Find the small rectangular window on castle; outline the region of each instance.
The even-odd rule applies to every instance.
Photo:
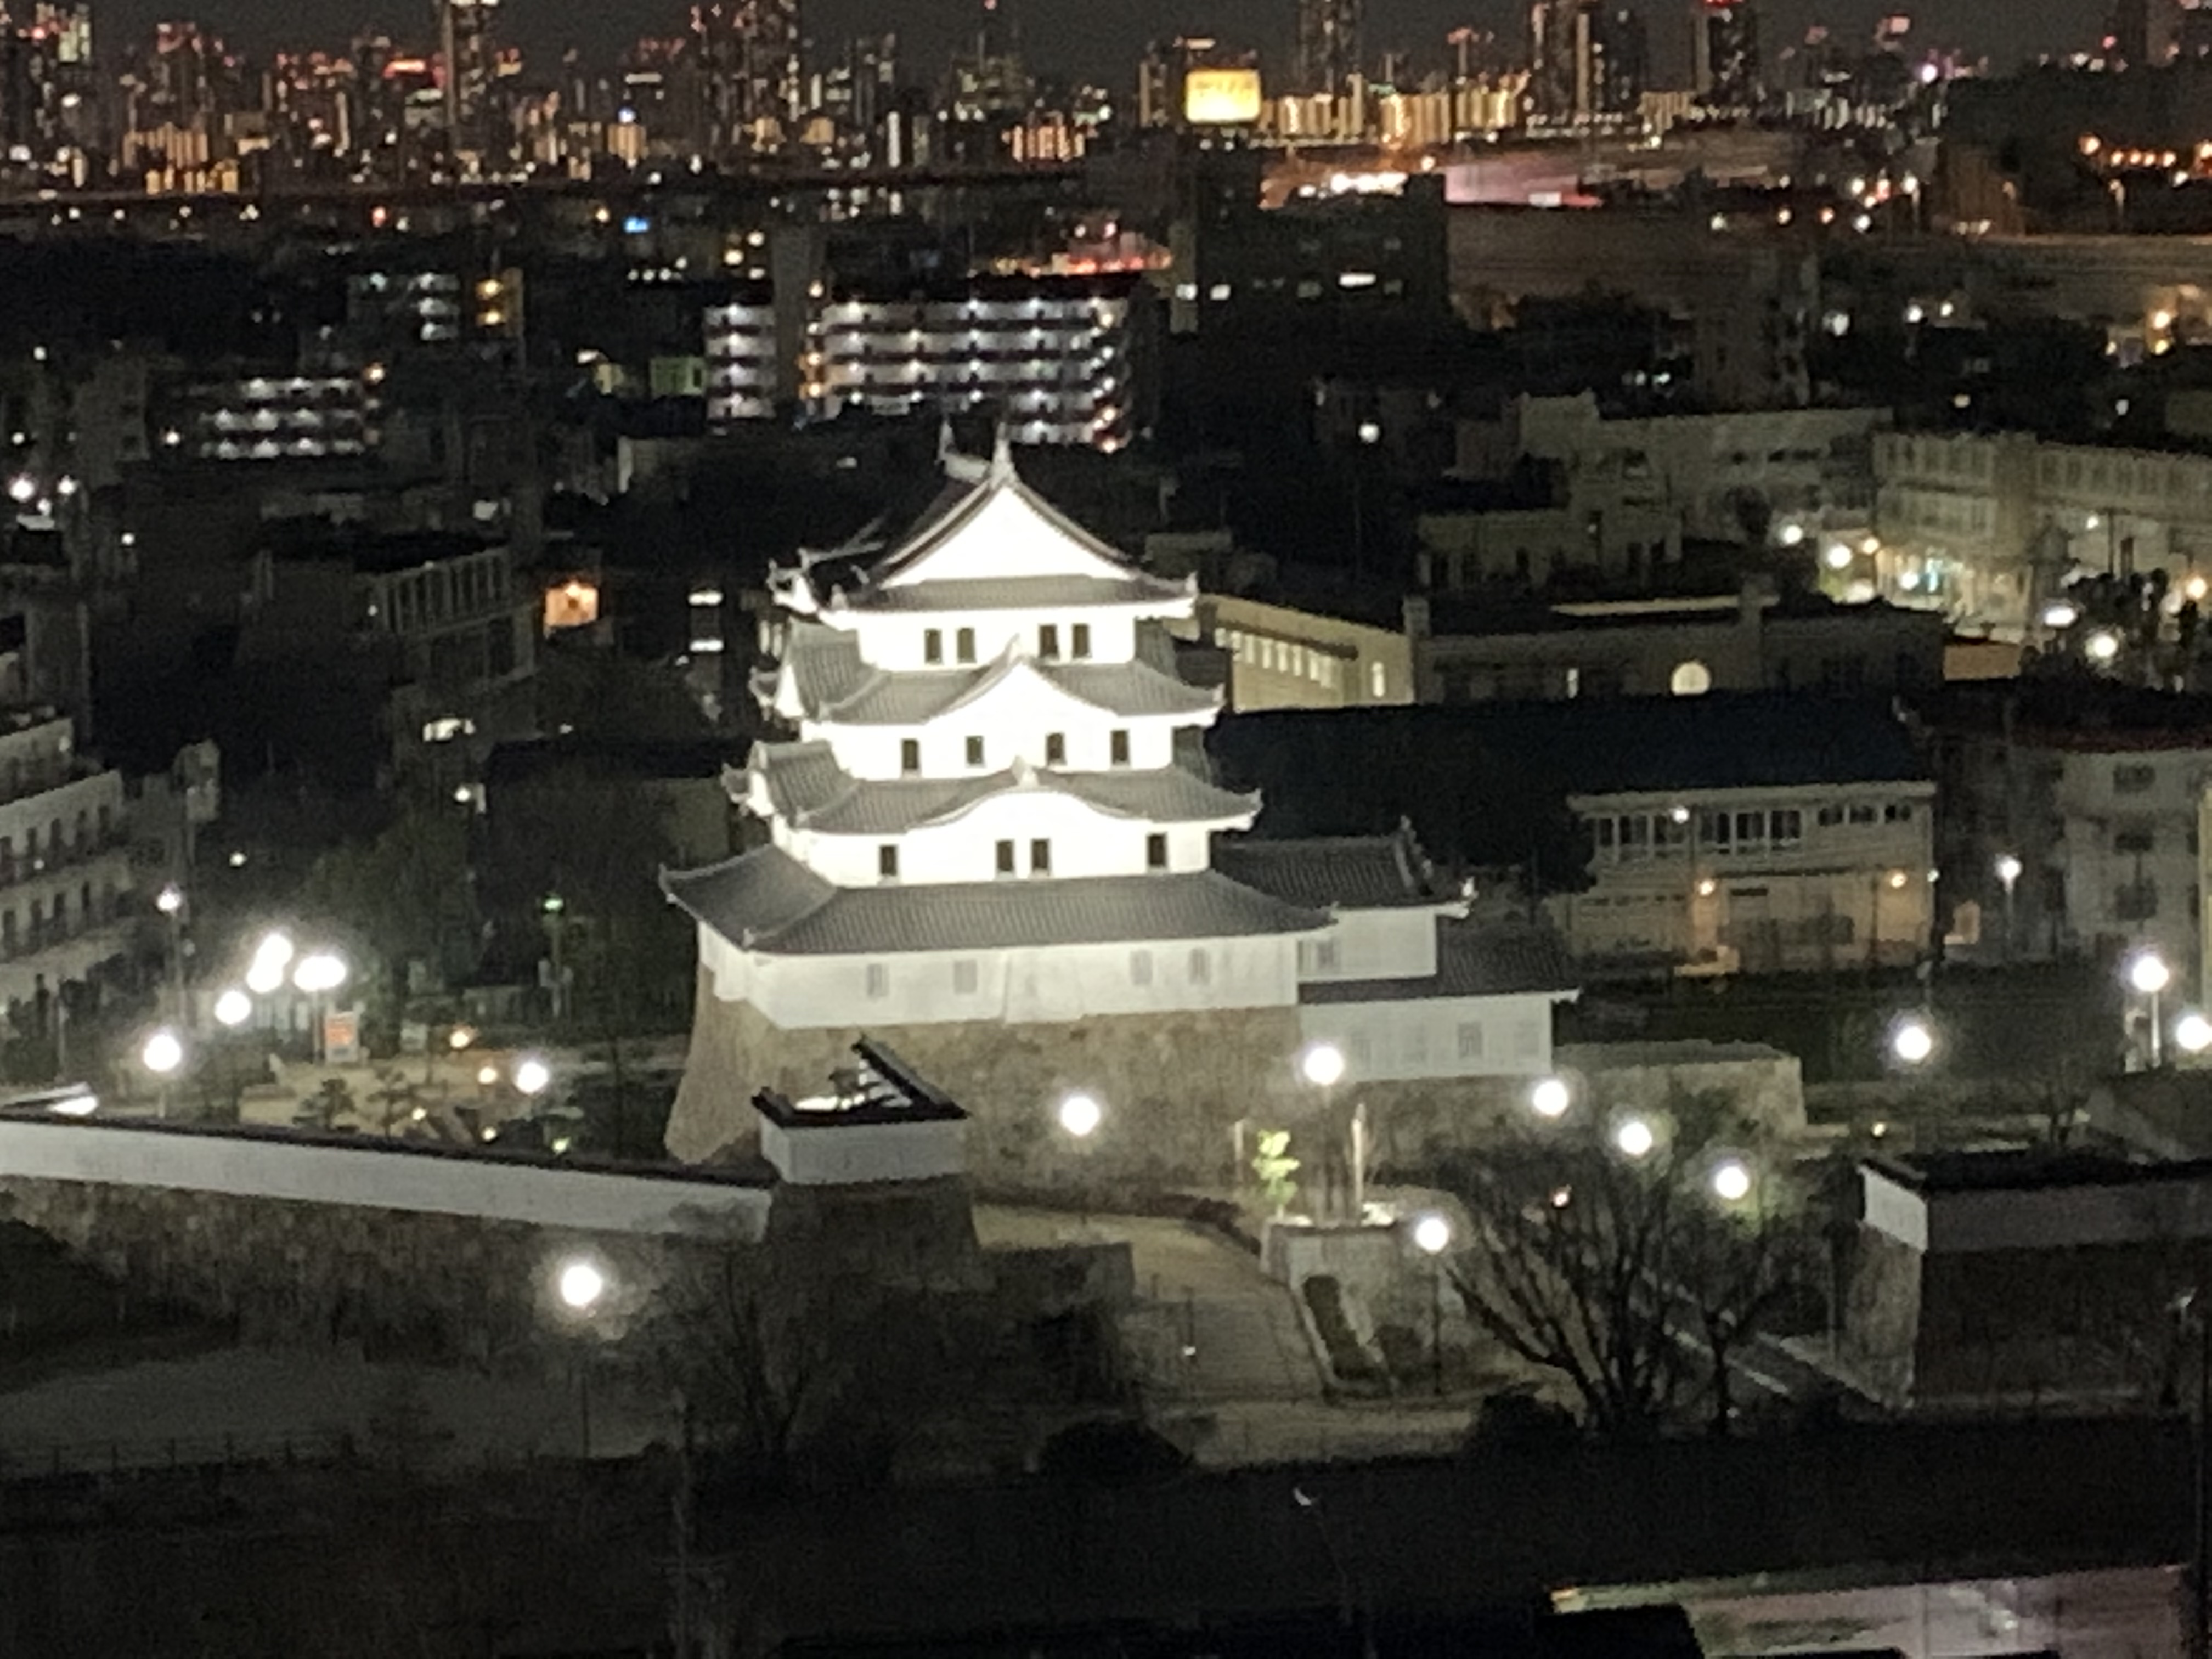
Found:
[[[938,665],[943,662],[943,635],[940,629],[931,629],[925,630],[923,637],[923,653],[925,664]]]
[[[899,874],[899,847],[895,843],[883,843],[878,847],[878,878],[886,880],[896,880]]]
[[[1091,655],[1091,626],[1085,623],[1076,623],[1072,626],[1071,644],[1071,655],[1077,659],[1086,659]]]
[[[868,963],[866,969],[866,995],[872,1000],[882,1000],[888,997],[890,989],[890,972],[887,963]]]
[[[956,994],[963,996],[975,994],[979,985],[979,969],[977,962],[972,959],[960,959],[953,963],[953,988]]]
[[[1152,833],[1146,836],[1146,866],[1149,871],[1158,872],[1165,871],[1169,866],[1169,847],[1167,836],[1164,833]]]

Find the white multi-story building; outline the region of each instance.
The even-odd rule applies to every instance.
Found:
[[[2212,573],[2212,456],[2040,442],[2030,433],[1879,434],[1875,448],[1881,557],[1871,577],[1885,597],[1934,605],[2014,638],[2031,631],[2070,571],[2128,575],[2164,570],[2179,586],[2190,576]]]
[[[1936,784],[1908,733],[1887,707],[1871,700],[1717,696],[1596,710],[1586,722],[1552,727],[1554,739],[1586,746],[1567,766],[1576,783],[1566,802],[1587,836],[1589,887],[1549,901],[1579,963],[1589,969],[1719,974],[1802,971],[1913,964],[1933,947],[1936,915]]]
[[[791,740],[757,744],[731,793],[763,827],[766,843],[720,866],[665,877],[665,890],[697,921],[702,977],[691,1063],[670,1133],[679,1155],[706,1156],[745,1129],[742,1089],[801,1086],[860,1030],[895,1042],[973,1111],[1005,1158],[1028,1158],[1051,1095],[1079,1086],[1115,1104],[1158,1159],[1218,1165],[1237,1120],[1264,1117],[1305,1041],[1339,1041],[1352,1082],[1538,1075],[1549,1066],[1551,1003],[1569,992],[1557,963],[1468,925],[1407,839],[1214,845],[1217,836],[1251,827],[1260,801],[1215,786],[1195,744],[1222,699],[1178,678],[1166,625],[1191,621],[1196,586],[1149,576],[1061,515],[1021,483],[1005,436],[990,464],[948,456],[952,483],[922,523],[874,565],[833,578],[825,565],[777,576],[773,666],[757,683],[765,708]]]
[[[125,954],[128,941],[118,914],[132,882],[124,783],[119,774],[88,763],[76,753],[72,721],[49,710],[19,708],[0,714],[0,1007],[15,1008],[91,976],[97,969]]]
[[[822,417],[851,408],[881,415],[995,412],[1015,442],[1121,448],[1137,426],[1141,368],[1133,334],[1134,284],[1127,278],[993,277],[919,293],[810,292],[798,329],[787,295],[734,301],[707,311],[708,416],[710,426],[770,417],[787,387],[805,411]]]
[[[1958,876],[1946,889],[1952,935],[1984,960],[2033,959],[2156,950],[2193,996],[2203,934],[2200,913],[2199,803],[2212,776],[2212,708],[2204,701],[2097,684],[2029,683],[2018,687],[1960,687],[1926,713],[1937,750],[1945,809],[1941,864]]]

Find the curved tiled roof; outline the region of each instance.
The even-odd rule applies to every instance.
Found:
[[[1328,918],[1243,887],[1216,872],[1078,879],[1009,879],[991,883],[839,889],[779,849],[766,847],[702,871],[662,874],[663,891],[696,920],[742,948],[783,955],[872,955],[1093,944],[1162,942],[1317,933],[1328,927]]]
[[[1082,773],[1026,768],[955,778],[856,779],[844,770],[827,742],[757,745],[748,771],[763,781],[776,814],[796,827],[831,835],[889,835],[948,822],[993,796],[1025,789],[1044,789],[1072,796],[1110,816],[1163,823],[1201,823],[1248,821],[1259,811],[1257,796],[1231,793],[1181,768],[1106,773]]]
[[[1218,690],[1191,685],[1145,659],[1113,663],[1045,662],[1008,656],[990,663],[952,669],[893,672],[865,664],[853,635],[823,626],[794,626],[787,663],[806,719],[848,725],[921,725],[957,709],[996,686],[1024,662],[1068,696],[1107,712],[1132,719],[1215,713],[1222,704]]]
[[[1433,871],[1409,830],[1390,836],[1297,838],[1276,841],[1239,839],[1216,842],[1212,863],[1233,878],[1291,902],[1354,909],[1432,906],[1450,902],[1437,885]]]

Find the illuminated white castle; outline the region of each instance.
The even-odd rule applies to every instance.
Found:
[[[948,488],[906,538],[865,569],[821,561],[776,575],[775,665],[755,683],[764,708],[793,740],[758,744],[730,791],[767,829],[768,843],[718,866],[665,877],[665,891],[697,921],[702,981],[690,1063],[669,1133],[679,1157],[709,1156],[744,1133],[752,1089],[805,1087],[860,1033],[886,1039],[969,1109],[992,1144],[976,1161],[1011,1172],[1030,1157],[1056,1097],[1077,1087],[1107,1099],[1136,1163],[1225,1162],[1231,1122],[1259,1113],[1304,1041],[1334,1039],[1362,1081],[1537,1074],[1548,1066],[1555,970],[1502,983],[1453,896],[1439,893],[1409,836],[1308,842],[1215,842],[1252,825],[1260,801],[1215,786],[1197,739],[1220,713],[1220,695],[1182,679],[1164,623],[1192,616],[1196,586],[1147,575],[1052,507],[1022,482],[1005,442],[988,463],[947,454]]]

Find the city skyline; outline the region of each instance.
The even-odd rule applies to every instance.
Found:
[[[1257,46],[1273,78],[1287,83],[1294,70],[1297,0],[1135,0],[1111,8],[1081,5],[1074,0],[1022,0],[1025,52],[1037,69],[1121,84],[1146,40],[1200,28]],[[230,0],[182,8],[156,0],[106,0],[95,11],[106,48],[142,38],[161,20],[191,16],[240,48],[337,44],[366,29],[428,40],[436,29],[429,4],[385,3],[363,9],[338,0],[301,0],[276,18]],[[2096,9],[2045,1],[2026,7],[1999,0],[1940,0],[1913,8],[1916,43],[1954,45],[1989,54],[2000,69],[2033,53],[2088,48],[2103,25]],[[617,48],[642,35],[674,32],[684,14],[681,4],[638,0],[616,7],[591,6],[576,0],[519,0],[501,11],[501,32],[529,50],[544,52],[572,43],[596,52]],[[872,30],[900,32],[910,62],[935,70],[972,27],[966,4],[894,0],[807,0],[808,37],[823,44]],[[1524,8],[1509,0],[1370,0],[1364,22],[1370,53],[1396,47],[1439,53],[1447,30],[1468,23],[1517,40],[1525,27]],[[1899,9],[1881,0],[1760,0],[1774,50],[1796,41],[1811,24],[1820,23],[1849,40],[1870,35],[1877,19]],[[1658,41],[1677,0],[1643,5]]]

